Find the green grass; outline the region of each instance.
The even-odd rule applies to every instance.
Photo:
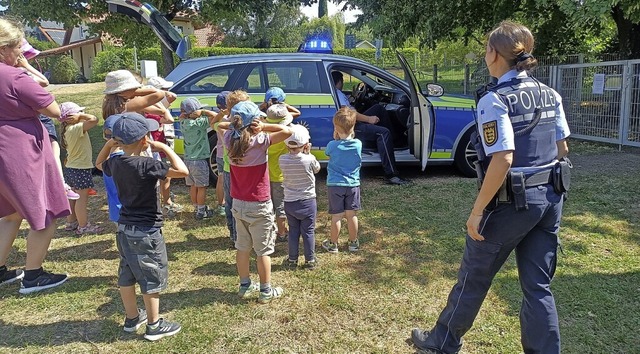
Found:
[[[445,303],[447,295],[454,282],[464,246],[464,225],[475,196],[475,180],[458,177],[450,168],[431,168],[425,173],[406,167],[402,172],[415,182],[407,187],[383,185],[380,169],[363,169],[363,210],[360,214],[362,250],[357,255],[346,252],[346,236],[343,230],[339,255],[326,254],[319,245],[328,233],[327,199],[324,173],[319,174],[317,186],[319,211],[316,233],[319,267],[312,271],[286,271],[281,266],[287,252],[284,244],[278,244],[273,259],[272,283],[285,289],[285,297],[268,305],[238,299],[234,251],[227,250],[227,231],[222,218],[196,223],[190,210],[165,223],[164,232],[169,252],[170,288],[161,295],[161,314],[182,323],[183,331],[177,336],[150,343],[122,331],[123,310],[116,287],[118,256],[114,243],[113,225],[108,222],[103,189],[97,177],[99,196],[90,198],[90,218],[108,229],[103,235],[76,237],[59,228],[44,266],[51,270],[68,272],[73,278],[57,289],[28,296],[20,296],[15,285],[0,288],[0,352],[41,353],[97,352],[222,353],[413,353],[414,349],[405,342],[412,327],[431,327]],[[637,151],[619,151],[607,145],[570,141],[575,166],[573,184],[565,210],[561,234],[563,248],[552,287],[557,299],[564,353],[639,353],[640,337],[636,330],[640,313],[639,289],[640,279],[639,177],[640,155]],[[518,313],[521,297],[514,258],[510,258],[497,276],[474,325],[465,338],[462,353],[521,353]],[[27,226],[23,225],[8,264],[15,267],[24,265]],[[70,96],[84,105],[100,101],[98,91]],[[188,206],[187,190],[180,180],[172,187],[180,202]],[[209,188],[208,200],[214,205],[214,190]],[[93,139],[94,150],[99,149],[101,140]],[[253,265],[253,279],[258,279]]]

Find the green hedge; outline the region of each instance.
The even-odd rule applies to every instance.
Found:
[[[51,73],[50,82],[56,84],[64,84],[75,83],[80,73],[79,67],[75,61],[68,55],[61,55],[54,58],[52,63],[51,70],[50,75]]]

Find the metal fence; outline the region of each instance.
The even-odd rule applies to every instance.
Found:
[[[549,69],[549,86],[553,87],[561,95],[565,112],[573,137],[622,145],[640,147],[640,60],[628,60],[597,63],[576,64],[553,66]]]

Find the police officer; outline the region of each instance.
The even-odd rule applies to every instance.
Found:
[[[415,346],[429,353],[455,353],[460,350],[463,336],[471,327],[494,277],[514,249],[523,296],[520,314],[521,330],[521,343],[525,353],[560,353],[560,336],[556,307],[550,284],[555,270],[559,228],[563,203],[562,190],[555,189],[553,182],[560,170],[558,161],[569,152],[566,141],[569,131],[559,95],[553,90],[527,75],[526,71],[536,67],[537,61],[531,54],[534,44],[533,36],[527,27],[511,22],[502,22],[488,37],[485,60],[491,76],[498,78],[497,85],[490,87],[477,104],[478,132],[482,141],[480,155],[486,154],[483,164],[484,179],[466,224],[467,233],[465,249],[458,275],[458,281],[451,291],[446,305],[432,330],[413,329],[411,336]]]
[[[354,128],[355,137],[365,143],[376,143],[377,149],[385,172],[385,176],[387,183],[395,185],[405,185],[411,181],[399,177],[396,165],[393,140],[392,124],[385,107],[379,104],[375,104],[363,113],[356,112],[356,124]],[[347,97],[342,91],[344,81],[343,74],[339,71],[332,71],[331,74],[335,86],[340,107],[348,107],[353,109]]]

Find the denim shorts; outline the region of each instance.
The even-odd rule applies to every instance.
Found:
[[[52,119],[51,118],[41,114],[40,113],[39,118],[41,122],[47,131],[50,138],[51,139],[58,141],[58,138],[56,128]]]
[[[361,210],[360,187],[329,186],[327,191],[329,202],[329,214],[340,214],[348,210]]]
[[[120,257],[120,261],[118,275],[118,286],[132,286],[138,283],[143,294],[148,294],[161,292],[167,288],[168,280],[168,260],[165,242],[162,233],[162,229],[158,227],[142,227],[130,225],[118,224],[117,227],[116,242]]]
[[[205,187],[209,186],[209,178],[210,168],[209,164],[207,160],[185,160],[185,164],[189,171],[189,175],[185,179],[186,185],[189,186],[201,187]]]

